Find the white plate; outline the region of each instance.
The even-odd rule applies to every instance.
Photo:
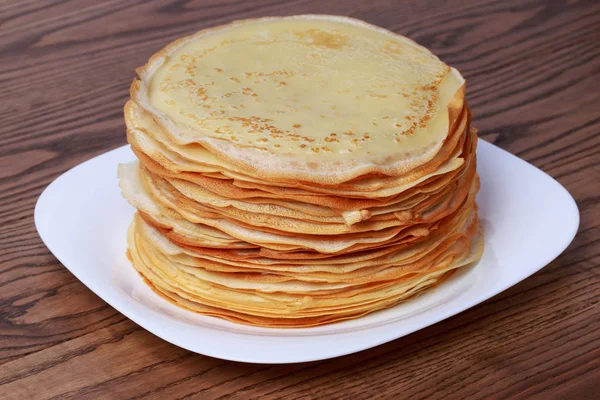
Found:
[[[310,361],[345,355],[379,345],[411,333],[463,311],[501,292],[531,275],[556,258],[572,241],[579,225],[579,214],[575,201],[561,185],[542,171],[491,144],[481,141],[478,150],[478,169],[482,184],[478,199],[485,238],[485,253],[478,265],[463,270],[435,289],[406,303],[358,319],[314,328],[280,329],[251,327],[193,313],[174,306],[155,294],[146,286],[125,257],[126,231],[135,210],[121,197],[116,175],[118,163],[130,161],[135,157],[127,145],[85,162],[62,175],[47,187],[38,200],[35,210],[35,223],[41,238],[55,256],[84,284],[113,307],[150,332],[176,345],[198,353],[229,360],[262,363],[286,363]]]

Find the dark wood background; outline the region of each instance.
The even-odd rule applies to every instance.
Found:
[[[600,398],[600,9],[600,1],[410,1],[222,0],[199,1],[1,0],[0,5],[0,399],[114,399],[127,398],[164,399],[337,398],[341,399],[404,398]],[[539,273],[492,299],[457,316],[377,348],[332,360],[284,366],[252,365],[219,360],[185,351],[148,333],[103,302],[66,270],[40,241],[33,224],[33,206],[44,187],[63,172],[89,158],[126,143],[122,109],[135,68],[175,38],[238,18],[301,13],[328,13],[356,17],[403,34],[430,48],[448,63],[458,68],[467,78],[467,96],[482,137],[538,166],[561,182],[575,196],[582,215],[579,233],[567,251]]]

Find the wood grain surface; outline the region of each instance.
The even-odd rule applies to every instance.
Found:
[[[494,399],[517,398],[600,399],[600,1],[467,0],[421,1],[212,0],[202,1],[4,0],[0,2],[0,399],[270,399],[477,398]],[[411,37],[460,70],[467,79],[467,95],[481,136],[551,174],[573,194],[581,211],[581,225],[577,236],[567,251],[540,272],[485,303],[428,328],[379,347],[337,359],[284,366],[254,365],[224,361],[188,352],[155,337],[113,309],[80,283],[43,245],[33,224],[33,208],[40,193],[54,178],[80,162],[126,143],[122,110],[135,69],[170,41],[201,29],[242,18],[300,13],[340,14],[359,18]]]

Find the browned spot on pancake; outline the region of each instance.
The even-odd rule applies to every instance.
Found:
[[[246,87],[244,88],[243,89],[242,94],[253,97],[255,97],[258,95],[250,88]]]
[[[195,74],[195,65],[191,64],[193,65],[188,65],[185,69],[185,73],[188,75],[194,76]]]
[[[384,49],[388,52],[395,55],[401,55],[403,51],[402,47],[398,42],[390,40],[386,40],[386,42],[384,46]]]
[[[204,101],[208,100],[209,96],[206,93],[206,89],[202,87],[196,90],[196,94],[200,99],[200,100]]]
[[[186,80],[179,81],[177,84],[177,86],[185,88],[191,88],[197,86],[197,84],[194,80],[190,79],[184,79]]]
[[[422,128],[426,127],[428,122],[432,117],[433,116],[432,114],[434,110],[435,106],[437,102],[437,96],[435,96],[434,100],[428,100],[427,111],[427,112],[420,120],[418,126]]]
[[[329,48],[334,49],[340,49],[346,45],[348,41],[348,36],[334,31],[326,31],[319,29],[310,29],[308,30],[297,34],[298,37],[303,40],[310,39],[309,45],[310,44],[317,46]]]
[[[337,135],[336,133],[332,133],[323,139],[325,140],[323,141],[328,142],[339,142],[339,139],[337,139]]]

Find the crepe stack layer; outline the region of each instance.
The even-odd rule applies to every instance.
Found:
[[[183,308],[241,323],[274,327],[306,327],[354,318],[394,305],[443,281],[449,274],[480,259],[482,248],[475,198],[479,186],[475,156],[477,138],[464,97],[464,78],[424,48],[405,38],[357,20],[339,17],[309,15],[244,21],[204,31],[172,43],[149,60],[131,86],[131,99],[125,107],[128,140],[139,160],[119,167],[120,184],[123,194],[138,211],[128,232],[128,255],[135,269],[157,293]]]

